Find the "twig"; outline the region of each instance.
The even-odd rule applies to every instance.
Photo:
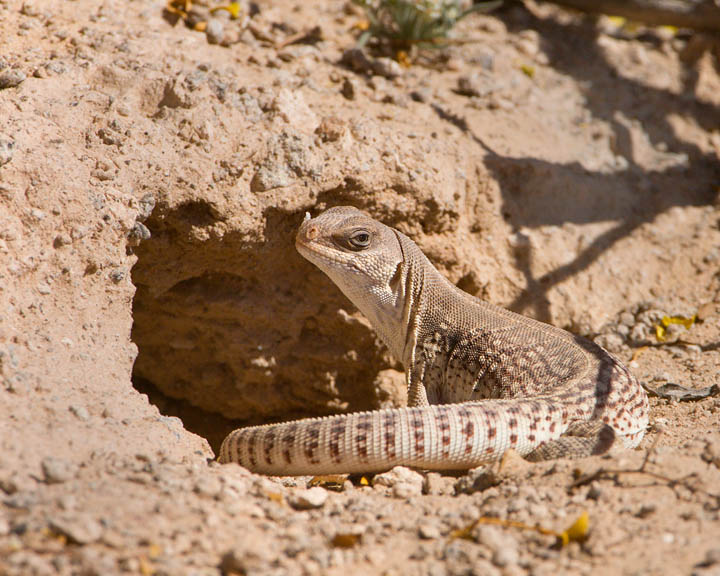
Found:
[[[646,470],[650,457],[654,452],[657,446],[662,433],[659,433],[651,446],[647,451],[640,467],[636,469],[623,469],[601,468],[589,474],[582,475],[573,482],[569,488],[572,489],[589,484],[596,480],[605,479],[611,479],[617,481],[617,476],[624,475],[644,475],[666,483],[671,489],[679,485],[683,486],[691,492],[700,492],[716,500],[720,506],[720,494],[715,494],[692,485],[688,481],[693,478],[697,478],[696,474],[692,473],[677,479],[673,478],[654,472]],[[624,484],[619,486],[627,487]]]

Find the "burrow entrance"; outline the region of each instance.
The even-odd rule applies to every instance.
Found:
[[[378,407],[380,391],[373,383],[379,371],[392,365],[392,361],[378,345],[373,331],[353,314],[354,310],[327,278],[297,254],[293,239],[304,214],[269,209],[259,217],[225,219],[207,203],[196,201],[169,210],[159,206],[145,224],[152,235],[135,248],[138,260],[131,273],[135,288],[132,338],[140,350],[133,370],[133,383],[163,414],[180,417],[187,429],[206,438],[216,453],[226,433],[239,426]]]

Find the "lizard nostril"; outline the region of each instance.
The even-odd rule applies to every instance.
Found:
[[[319,235],[319,231],[317,227],[316,226],[313,226],[309,227],[306,233],[306,238],[307,236],[308,240],[312,240],[316,239]]]

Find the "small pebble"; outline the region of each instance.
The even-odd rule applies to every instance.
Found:
[[[457,479],[454,486],[454,490],[456,494],[472,494],[478,492],[483,492],[501,483],[501,476],[492,468],[480,467],[469,471],[466,474]]]
[[[111,281],[117,284],[123,280],[125,276],[125,272],[123,270],[119,269],[113,269],[109,274]]]
[[[12,160],[15,146],[14,140],[0,138],[0,167],[8,163]]]
[[[320,487],[314,487],[309,489],[300,491],[295,493],[288,498],[289,502],[292,507],[297,510],[306,510],[319,508],[324,505],[328,497],[327,491]]]
[[[0,73],[0,90],[15,87],[22,83],[26,78],[26,74],[18,70],[13,69]]]
[[[18,475],[12,475],[0,477],[0,489],[7,494],[11,495],[17,492],[21,487],[22,483],[18,477]]]
[[[432,495],[451,494],[453,491],[453,487],[451,482],[447,481],[437,472],[430,472],[425,475],[423,486],[423,493]]]
[[[652,503],[642,505],[635,515],[637,517],[642,519],[646,518],[654,513],[657,509],[656,504]]]
[[[487,80],[482,76],[476,73],[468,75],[464,75],[458,78],[456,92],[461,95],[472,97],[484,96],[490,93],[492,89]]]
[[[77,406],[73,405],[68,408],[76,417],[82,421],[87,421],[90,417],[88,410],[83,406]]]
[[[156,199],[151,193],[145,195],[139,200],[138,205],[138,210],[137,221],[144,222],[151,214],[154,209],[156,204]]]
[[[72,542],[78,544],[88,544],[97,541],[102,535],[103,529],[101,524],[90,516],[81,514],[76,516],[51,519],[49,523],[52,530],[67,537]]]
[[[423,539],[436,539],[440,538],[441,534],[438,526],[434,523],[424,522],[419,525],[418,530],[419,536]]]
[[[399,483],[403,483],[418,484],[421,488],[423,484],[423,479],[422,475],[404,466],[396,466],[392,470],[379,474],[373,478],[373,485],[392,487]]]
[[[364,73],[369,71],[373,68],[373,64],[364,51],[359,48],[351,48],[344,51],[341,60],[341,64],[356,72]]]
[[[218,19],[214,18],[207,21],[207,26],[205,31],[207,40],[209,44],[220,44],[224,37],[224,23]]]
[[[21,10],[21,14],[31,17],[36,17],[40,15],[40,11],[36,5],[32,2],[27,1],[23,3]]]
[[[620,324],[630,328],[635,324],[635,319],[634,315],[629,312],[623,312],[620,316],[619,320]]]
[[[403,74],[403,69],[397,61],[386,57],[382,57],[375,59],[372,63],[372,69],[374,73],[389,79],[395,78]]]
[[[131,229],[128,233],[127,237],[129,246],[137,246],[143,241],[151,238],[151,233],[149,229],[140,221],[136,221]]]
[[[702,353],[702,349],[699,345],[691,344],[686,344],[685,346],[685,350],[688,354],[695,355],[699,355]]]
[[[58,498],[57,503],[59,508],[66,511],[69,511],[77,507],[77,500],[75,496],[71,494],[63,494]]]
[[[75,467],[69,462],[63,459],[51,457],[46,457],[41,464],[45,482],[49,484],[62,483],[67,481],[74,477],[75,473]]]
[[[314,132],[318,134],[323,142],[333,142],[339,140],[344,135],[347,130],[346,123],[342,120],[336,117],[324,117]]]
[[[53,244],[54,248],[59,248],[65,245],[68,245],[72,243],[72,240],[69,234],[63,233],[55,237]]]
[[[45,69],[50,73],[57,74],[63,74],[65,71],[65,67],[62,63],[55,61],[50,61],[45,65]]]
[[[414,101],[428,103],[432,98],[432,91],[428,88],[420,88],[411,92],[409,97]]]
[[[343,82],[342,91],[341,89],[342,94],[345,98],[349,100],[353,100],[356,98],[357,90],[355,82],[349,78],[345,78]]]

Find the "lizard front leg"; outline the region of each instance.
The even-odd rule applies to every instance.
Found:
[[[425,367],[425,362],[415,360],[415,353],[412,354],[410,365],[406,371],[406,380],[408,396],[408,407],[420,407],[429,406],[427,394],[427,390],[424,383]]]

